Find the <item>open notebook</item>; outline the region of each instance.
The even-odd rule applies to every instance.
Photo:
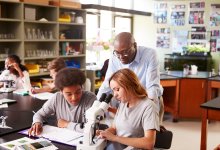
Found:
[[[83,133],[76,132],[65,128],[61,128],[53,126],[48,125],[44,125],[43,128],[43,132],[39,135],[37,137],[45,138],[51,141],[52,141],[68,145],[75,146],[80,142],[78,141],[82,141],[83,137]],[[28,135],[28,129],[25,130],[18,132],[22,134]]]

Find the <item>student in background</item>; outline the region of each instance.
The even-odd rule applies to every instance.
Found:
[[[84,118],[84,114],[86,110],[92,106],[93,102],[97,99],[95,94],[88,91],[84,91],[82,87],[86,80],[85,74],[80,70],[75,68],[64,68],[57,73],[55,80],[55,87],[60,91],[56,93],[53,97],[46,102],[39,111],[34,114],[33,119],[33,124],[31,128],[29,130],[29,135],[39,135],[42,131],[42,126],[44,118],[54,113],[56,116],[57,122],[57,126],[61,128],[66,128],[72,130],[78,131],[82,131],[80,128],[80,124],[78,123],[83,123],[85,122]]]
[[[50,76],[52,77],[53,81],[55,80],[55,77],[58,71],[66,67],[65,61],[61,58],[57,58],[55,59],[50,62],[49,61],[48,68],[49,72],[50,70]],[[55,87],[54,82],[53,83],[47,85],[49,86],[45,87],[44,87],[40,89],[36,89],[32,88],[32,90],[31,90],[33,94],[47,92],[51,92],[55,91]]]
[[[134,72],[128,69],[122,69],[117,71],[110,77],[109,82],[110,87],[113,92],[114,96],[120,103],[116,113],[112,127],[109,128],[103,131],[99,131],[98,133],[100,137],[106,139],[111,142],[107,145],[107,150],[117,150],[126,148],[127,146],[131,146],[135,148],[146,149],[153,149],[155,143],[156,135],[156,130],[159,130],[159,121],[158,112],[155,104],[152,100],[148,98],[147,93],[143,86],[140,83],[138,78]]]
[[[158,112],[160,111],[160,122],[162,123],[164,108],[162,96],[163,90],[162,86],[160,84],[159,59],[158,61],[156,51],[153,49],[141,46],[137,46],[137,44],[132,34],[128,32],[120,32],[116,37],[114,43],[114,50],[109,62],[108,68],[105,77],[105,79],[100,87],[97,95],[98,99],[99,99],[102,93],[106,93],[111,92],[108,81],[109,81],[110,76],[119,69],[128,68],[135,72],[135,73],[138,77],[140,81],[147,91],[148,95],[148,97],[154,101],[157,104]]]
[[[10,55],[6,58],[5,63],[5,69],[0,76],[0,80],[7,80],[9,79],[14,81],[13,87],[15,87],[17,89],[26,89],[24,90],[29,91],[31,88],[30,79],[29,74],[27,69],[23,64],[22,66],[20,58],[16,55]],[[0,85],[3,86],[3,83]]]

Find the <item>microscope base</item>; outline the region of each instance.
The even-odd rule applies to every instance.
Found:
[[[106,148],[107,142],[107,141],[103,139],[99,139],[95,144],[91,145],[78,144],[77,146],[77,150],[104,150],[105,146]]]

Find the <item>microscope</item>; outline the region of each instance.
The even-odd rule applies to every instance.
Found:
[[[8,70],[6,70],[4,71],[2,76],[3,76],[1,81],[0,79],[0,82],[3,82],[3,86],[4,87],[0,88],[0,92],[11,92],[15,90],[16,89],[15,86],[15,81],[11,79],[13,78],[10,77],[10,71]]]
[[[103,93],[100,99],[95,101],[94,102],[91,108],[89,108],[86,112],[86,119],[87,121],[85,125],[84,132],[84,136],[83,141],[80,142],[77,146],[77,150],[103,150],[106,146],[107,143],[106,140],[102,139],[95,139],[96,133],[96,124],[103,119],[104,119],[104,115],[107,110],[109,107],[109,101],[110,103],[111,99],[113,96],[114,95],[110,94],[108,96],[104,93]]]
[[[6,125],[6,118],[7,120],[8,116],[1,116],[0,119],[2,119],[2,122],[0,124],[0,128],[4,128],[7,129],[7,128],[11,129],[13,128]]]

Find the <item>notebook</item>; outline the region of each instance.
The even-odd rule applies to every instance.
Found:
[[[43,127],[43,131],[40,135],[36,136],[39,137],[47,139],[51,141],[60,143],[72,146],[77,146],[78,143],[83,140],[83,133],[81,133],[71,130],[65,128],[61,128],[53,126],[48,125],[44,125]],[[18,132],[22,134],[28,135],[28,129],[25,130]]]

